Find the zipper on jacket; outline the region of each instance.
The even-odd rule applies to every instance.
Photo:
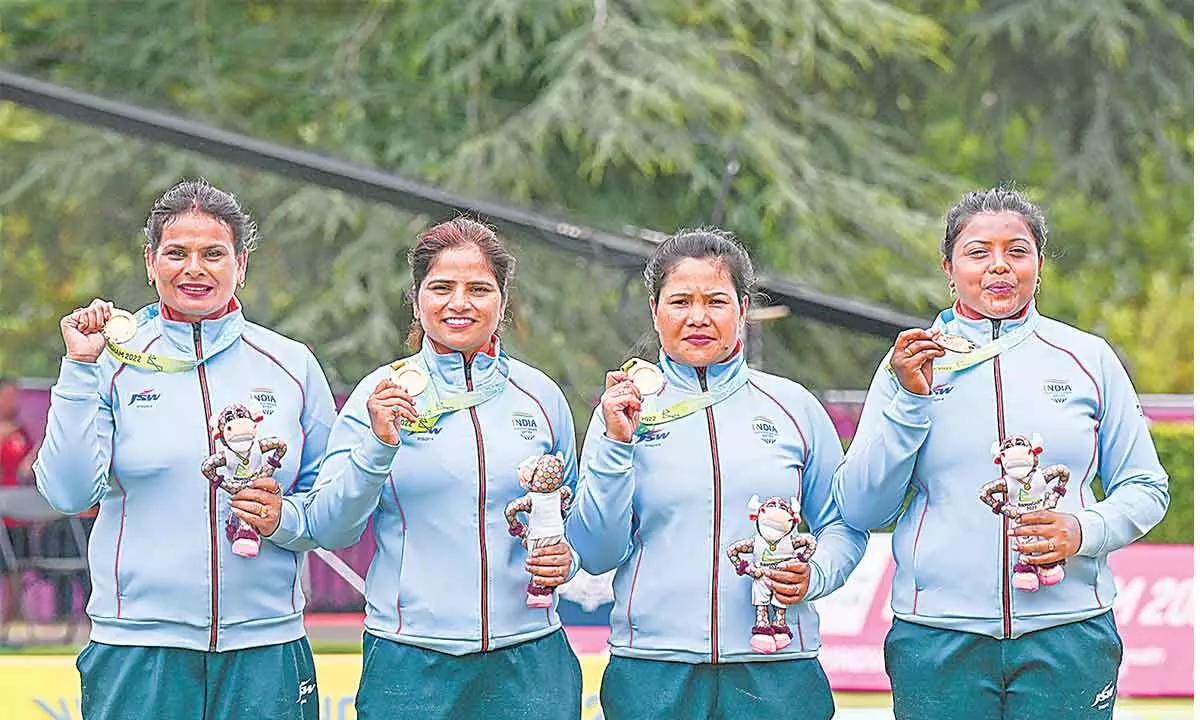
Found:
[[[711,406],[705,409],[707,420],[713,471],[714,512],[713,521],[713,534],[711,600],[711,662],[715,664],[719,658],[719,607],[718,603],[719,573],[721,562],[720,532],[721,526],[721,505],[722,501],[719,457],[716,436],[714,413]],[[707,393],[706,368],[696,368],[701,390]]]
[[[212,581],[211,588],[211,617],[209,651],[216,652],[219,617],[219,576],[217,518],[217,484],[209,483],[210,568]],[[202,362],[203,358],[201,323],[194,323],[192,327],[197,363],[197,370],[204,410],[204,425],[207,429],[212,414],[205,367]],[[215,454],[216,450],[215,439],[211,433],[206,433],[208,438],[209,454]]]
[[[478,494],[478,511],[479,541],[481,564],[481,589],[482,651],[487,652],[489,645],[488,599],[488,571],[486,537],[486,470],[483,441],[481,428],[477,415],[476,409],[473,405],[469,410],[475,434],[478,466],[479,489]],[[473,391],[470,364],[464,354],[464,365],[465,379],[468,392]]]
[[[1007,515],[1001,515],[1002,519],[1001,534],[1001,560],[1003,631],[1003,637],[1008,640],[1011,636],[1011,580],[1010,575],[1009,526],[1010,521]],[[994,383],[995,387],[998,437],[998,442],[1003,442],[1006,434],[1005,428],[1000,356],[996,355],[993,359]],[[992,337],[993,341],[999,338],[1002,321],[992,319]]]

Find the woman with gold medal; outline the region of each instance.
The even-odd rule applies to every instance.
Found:
[[[82,714],[88,720],[135,717],[216,720],[266,717],[317,720],[317,701],[297,703],[297,694],[316,690],[312,654],[304,634],[298,552],[306,546],[299,516],[284,514],[281,495],[305,491],[315,479],[334,414],[333,399],[320,365],[306,346],[248,321],[236,296],[258,236],[255,225],[233,196],[200,180],[181,182],[156,200],[145,226],[147,278],[160,300],[132,314],[99,299],[60,320],[66,352],[52,395],[45,440],[35,464],[37,487],[55,509],[74,514],[99,504],[89,548],[92,592],[87,608],[92,623],[91,640],[77,661],[82,683]],[[235,458],[254,459],[253,469]]]
[[[341,548],[355,543],[371,520],[378,547],[366,580],[367,612],[363,645],[364,664],[355,709],[360,720],[401,717],[577,720],[581,712],[582,676],[555,609],[553,589],[567,580],[578,565],[565,541],[536,546],[522,527],[508,525],[505,505],[525,493],[518,468],[530,458],[548,459],[569,488],[576,479],[574,426],[565,397],[550,377],[504,352],[497,332],[509,298],[515,260],[492,229],[465,216],[426,229],[410,253],[414,322],[410,342],[415,354],[380,367],[359,382],[337,418],[319,479],[308,497],[287,501],[305,515],[309,537],[324,548]]]
[[[1021,720],[1034,717],[1111,718],[1122,651],[1111,609],[1116,589],[1105,556],[1144,535],[1164,516],[1168,502],[1167,484],[1133,388],[1115,353],[1102,339],[1040,314],[1035,304],[1048,234],[1042,212],[1018,192],[996,188],[967,194],[947,214],[942,266],[958,299],[929,327],[901,331],[871,384],[856,434],[835,482],[836,497],[847,523],[866,531],[897,521],[892,540],[897,567],[892,590],[893,625],[885,643],[885,659],[899,720]],[[1090,486],[1098,473],[1105,499],[1097,500]]]
[[[817,657],[820,644],[817,613],[811,602],[840,588],[863,555],[868,534],[848,528],[839,515],[831,494],[832,474],[843,453],[831,419],[816,398],[800,384],[748,368],[740,340],[754,284],[752,262],[740,244],[723,230],[682,230],[658,246],[644,270],[650,310],[662,349],[657,363],[634,359],[607,376],[607,387],[592,418],[581,459],[579,496],[567,521],[567,534],[587,571],[596,575],[616,568],[608,663],[601,686],[601,705],[608,720],[729,717],[785,717],[800,720],[828,720],[834,711],[831,689]],[[799,533],[804,522],[812,535]]]

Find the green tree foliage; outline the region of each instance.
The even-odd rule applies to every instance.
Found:
[[[12,0],[0,6],[0,63],[49,80],[427,181],[481,198],[506,198],[622,233],[720,221],[749,243],[760,265],[835,292],[862,296],[926,315],[947,301],[936,255],[937,215],[964,189],[1013,178],[1046,204],[1059,253],[1044,285],[1042,309],[1110,336],[1130,360],[1142,388],[1190,391],[1191,344],[1173,341],[1191,327],[1190,305],[1153,358],[1140,335],[1152,313],[1175,312],[1191,282],[1190,258],[1191,68],[1191,16],[1178,2],[1043,3],[854,0],[680,1],[486,0],[336,3]],[[0,287],[0,370],[52,376],[59,352],[56,317],[99,294],[132,307],[152,298],[142,280],[138,230],[153,197],[180,176],[201,174],[238,193],[259,217],[265,240],[254,259],[244,300],[253,318],[311,343],[335,383],[344,386],[400,352],[410,318],[405,252],[428,218],[0,105],[0,260],[22,270]],[[512,351],[562,380],[582,422],[604,371],[632,352],[654,353],[638,269],[531,237],[514,237],[520,265],[507,339]],[[887,343],[792,317],[770,323],[765,332],[766,367],[818,387],[862,387]]]

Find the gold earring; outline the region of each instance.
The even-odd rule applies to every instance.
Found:
[[[148,277],[147,284],[148,286],[152,286],[156,283],[152,277]]]
[[[954,281],[950,280],[948,283],[948,288],[951,295],[957,295],[957,289]]]
[[[240,280],[238,285],[240,289],[245,287],[245,279],[241,279],[243,280]]]

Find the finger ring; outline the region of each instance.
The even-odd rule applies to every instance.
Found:
[[[390,409],[393,415],[394,416],[398,416],[400,414],[401,410],[400,406],[392,406]]]
[[[265,504],[260,506],[259,516],[264,519],[266,519],[268,515],[269,509]]]
[[[911,347],[912,346],[907,346],[906,345],[905,350],[906,355],[911,357],[913,355],[913,351]]]

